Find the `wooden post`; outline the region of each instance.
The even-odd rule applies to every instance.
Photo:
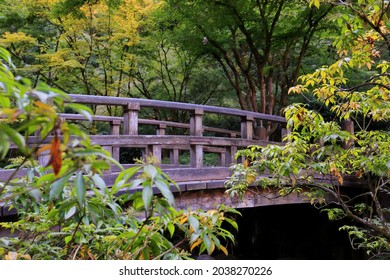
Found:
[[[152,151],[151,152],[153,156],[158,162],[160,164],[161,164],[162,156],[162,152],[161,145],[157,144],[153,144],[155,145],[149,145],[148,147],[148,151]]]
[[[114,121],[110,122],[110,130],[111,135],[119,135],[120,133],[120,127],[121,121],[119,120],[112,120]],[[113,146],[112,149],[112,157],[119,162],[120,156],[120,147],[116,146]]]
[[[192,168],[201,168],[203,165],[203,144],[191,144],[190,147],[190,164]]]
[[[218,156],[218,165],[221,166],[226,166],[226,153],[219,153]]]
[[[225,166],[230,166],[231,164],[236,163],[236,161],[234,157],[237,152],[237,146],[227,146],[226,149],[225,162]]]
[[[254,118],[251,116],[245,115],[247,116],[242,117],[241,120],[241,138],[244,139],[253,139],[253,122]]]
[[[268,140],[267,129],[262,125],[257,127],[256,128],[256,135],[259,139],[260,140]]]
[[[124,130],[124,135],[138,135],[138,114],[140,110],[140,104],[138,103],[128,103],[124,108],[124,115],[123,113],[124,121],[124,125],[123,132]]]
[[[341,129],[348,132],[353,135],[354,135],[354,123],[349,118],[348,120],[342,121],[341,125]],[[344,149],[348,149],[352,147],[353,147],[354,143],[352,139],[348,141],[347,141],[342,144],[342,146]]]
[[[166,124],[159,124],[158,128],[156,130],[156,134],[159,135],[165,135],[166,133],[166,126],[167,128]]]
[[[203,114],[204,113],[203,109],[196,109],[191,113],[190,122],[190,135],[193,136],[203,136],[203,126],[202,122]],[[195,144],[190,144],[190,163],[191,167],[195,168],[199,168],[203,166],[203,144],[199,143],[193,143]]]
[[[192,113],[191,111],[190,122],[190,135],[193,136],[202,136],[203,134],[203,128],[202,121],[203,113],[204,113],[203,109],[195,109]]]
[[[174,149],[170,150],[170,164],[174,165],[178,165],[179,163],[179,150],[177,149]]]

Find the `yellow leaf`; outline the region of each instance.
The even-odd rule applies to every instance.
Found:
[[[28,254],[24,254],[26,255],[22,255],[21,254],[20,259],[27,260],[32,260],[31,256]]]
[[[10,251],[5,257],[5,260],[17,260],[18,254],[19,253],[15,252]]]
[[[182,225],[187,222],[188,218],[188,216],[184,216],[180,221],[181,226]]]
[[[38,154],[36,155],[39,155],[43,153],[44,151],[52,149],[51,148],[51,144],[46,144],[48,145],[45,145],[38,149],[36,153]]]
[[[227,256],[228,255],[228,251],[227,251],[226,247],[225,247],[222,245],[221,244],[219,249]]]
[[[43,111],[47,112],[54,116],[56,114],[55,109],[51,106],[47,104],[43,103],[39,101],[35,101],[34,103],[37,107]]]
[[[218,211],[214,209],[212,210],[208,210],[206,213],[210,215],[212,215],[218,213]]]
[[[337,179],[339,184],[342,185],[343,183],[343,178],[340,174]]]
[[[244,169],[248,168],[250,166],[251,162],[249,159],[245,159],[244,163],[243,164]]]
[[[210,254],[212,254],[214,252],[215,248],[215,243],[213,242],[211,243]]]
[[[252,174],[247,174],[246,177],[246,182],[247,184],[251,184],[256,180],[256,176]]]
[[[190,250],[191,251],[203,242],[204,241],[200,238],[199,238],[191,245]]]

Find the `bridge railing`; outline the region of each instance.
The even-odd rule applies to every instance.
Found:
[[[152,153],[158,160],[162,160],[162,148],[169,151],[169,161],[171,165],[179,165],[179,151],[184,150],[190,151],[190,167],[199,168],[203,166],[203,154],[207,152],[219,154],[219,166],[229,166],[234,160],[234,155],[238,149],[257,144],[261,145],[269,143],[266,134],[255,135],[253,123],[260,121],[278,124],[281,129],[280,135],[287,134],[285,117],[270,115],[230,108],[165,101],[117,97],[78,95],[70,94],[72,102],[97,106],[113,106],[122,107],[123,116],[118,117],[95,116],[94,121],[106,121],[110,123],[111,129],[110,135],[100,135],[90,136],[93,141],[111,152],[114,158],[119,159],[119,147],[137,147],[142,149],[145,154]],[[141,110],[150,109],[164,109],[172,111],[188,111],[190,118],[189,123],[180,123],[158,120],[148,120],[139,118]],[[203,126],[204,114],[213,114],[235,116],[240,123],[240,131],[233,131],[221,128]],[[139,125],[152,125],[156,127],[156,135],[139,135]],[[184,135],[167,135],[166,131],[168,127],[182,128],[189,132]],[[80,115],[63,114],[66,119],[80,120]],[[217,133],[223,137],[204,136],[205,131]]]
[[[145,156],[151,154],[161,162],[164,156],[164,162],[168,163],[170,167],[179,167],[179,156],[182,150],[189,152],[189,167],[200,168],[204,166],[204,153],[212,153],[218,155],[218,161],[216,165],[226,167],[235,162],[234,156],[238,149],[244,148],[250,145],[265,145],[272,142],[267,140],[267,136],[263,133],[259,135],[254,135],[254,123],[265,122],[274,123],[281,129],[280,135],[288,133],[285,127],[286,121],[284,117],[270,115],[230,108],[165,101],[129,98],[80,95],[70,94],[71,102],[95,106],[107,106],[122,107],[122,117],[96,115],[91,118],[96,122],[108,122],[110,126],[109,135],[91,135],[91,140],[110,152],[115,159],[120,161],[120,148],[139,148]],[[151,109],[161,109],[180,112],[186,111],[190,117],[188,123],[180,123],[162,120],[143,119],[139,117],[142,111]],[[206,127],[203,122],[205,114],[225,115],[236,118],[240,125],[240,131],[234,131],[218,127]],[[80,122],[85,120],[85,116],[77,114],[60,114],[63,119]],[[140,125],[155,126],[154,135],[140,135],[139,130]],[[178,128],[186,132],[181,135],[168,135],[168,128]],[[46,165],[49,155],[41,155],[39,160],[42,165]],[[215,136],[206,136],[203,132],[212,132]],[[29,140],[34,143],[34,136]],[[49,136],[47,142],[51,141]],[[11,149],[16,147],[11,145]]]

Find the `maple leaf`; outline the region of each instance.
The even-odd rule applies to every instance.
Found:
[[[60,147],[60,140],[59,140],[57,131],[55,131],[54,137],[51,143],[50,152],[50,158],[49,165],[52,165],[54,173],[57,176],[61,168],[62,164],[62,157]]]

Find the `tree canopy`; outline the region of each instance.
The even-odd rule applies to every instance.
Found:
[[[342,219],[347,224],[341,228],[346,230],[354,247],[364,248],[369,255],[380,258],[388,258],[390,251],[389,195],[390,191],[389,110],[390,106],[389,69],[389,4],[381,1],[335,1],[334,20],[340,26],[340,34],[333,43],[337,51],[338,57],[332,64],[323,66],[312,73],[300,76],[298,85],[290,88],[289,92],[304,95],[308,98],[312,98],[321,105],[320,109],[314,110],[305,104],[293,104],[286,107],[284,111],[291,132],[286,138],[285,146],[250,147],[238,153],[247,157],[252,162],[236,166],[229,184],[229,191],[232,195],[239,194],[246,190],[249,184],[257,184],[276,187],[283,196],[293,192],[305,193],[312,203],[327,212],[331,220]],[[255,183],[255,177],[266,172],[271,172],[271,179],[260,177]],[[347,78],[356,75],[363,78],[359,80]],[[312,5],[319,6],[319,1],[312,1]],[[347,186],[346,181],[352,182],[352,187]]]

